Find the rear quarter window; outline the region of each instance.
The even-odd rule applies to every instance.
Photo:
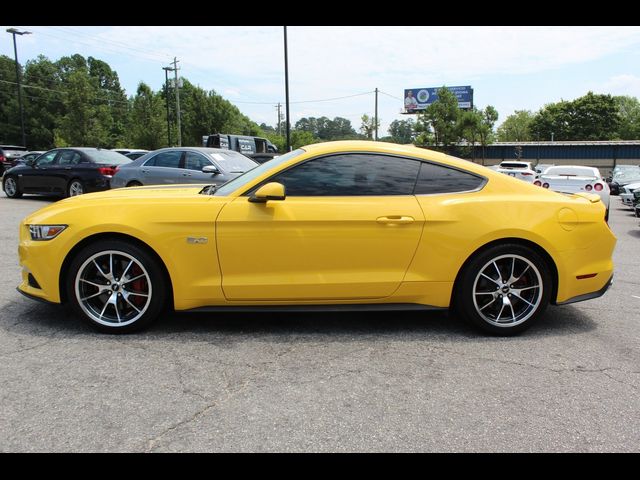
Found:
[[[486,179],[478,175],[453,168],[426,162],[422,162],[414,193],[417,195],[451,193],[471,191],[479,189],[484,185]]]

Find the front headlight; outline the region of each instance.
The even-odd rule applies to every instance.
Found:
[[[67,225],[28,225],[31,237],[32,240],[37,241],[51,240],[61,233],[65,229],[67,228]]]

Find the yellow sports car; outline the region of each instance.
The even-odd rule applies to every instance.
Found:
[[[605,221],[605,207],[597,195],[582,193],[570,195],[548,191],[461,159],[415,147],[377,142],[345,141],[311,145],[275,158],[218,187],[185,185],[118,189],[66,199],[31,214],[21,223],[19,254],[23,270],[20,291],[29,297],[55,303],[70,303],[84,320],[105,332],[127,332],[147,326],[166,308],[197,311],[243,310],[454,309],[457,315],[492,334],[509,335],[523,331],[541,316],[548,303],[563,304],[599,297],[611,285],[613,271],[612,255],[616,239]]]

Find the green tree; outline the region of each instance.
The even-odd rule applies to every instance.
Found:
[[[496,109],[489,104],[485,109],[480,111],[480,127],[478,131],[479,140],[482,146],[482,165],[485,165],[485,147],[493,141],[493,132],[494,126],[498,119],[499,115]]]
[[[378,119],[377,125],[374,117],[370,117],[365,113],[361,118],[362,123],[360,129],[361,133],[365,136],[366,139],[372,140],[375,131],[380,125],[380,119]]]
[[[389,141],[401,144],[409,144],[413,142],[416,134],[415,130],[416,124],[413,119],[408,119],[406,120],[394,120],[390,125],[388,130],[390,135]]]
[[[149,86],[142,82],[138,86],[136,95],[133,99],[131,112],[129,133],[127,137],[128,144],[136,147],[150,150],[154,150],[163,147],[167,145],[166,130],[166,110],[164,101],[159,93],[154,93]]]
[[[640,139],[640,103],[636,97],[626,96],[617,96],[613,98],[617,103],[620,120],[620,124],[618,130],[618,138],[625,140],[636,140]]]
[[[473,161],[475,161],[475,145],[480,137],[480,131],[482,127],[483,116],[481,111],[478,111],[475,107],[473,109],[461,112],[458,119],[458,134],[460,138],[465,140],[470,146],[469,150]]]
[[[535,115],[530,126],[533,137],[543,140],[602,140],[610,140],[616,138],[621,122],[618,102],[610,95],[605,95],[589,93],[572,101],[563,101],[546,105]]]
[[[419,121],[423,132],[433,132],[433,141],[435,148],[448,152],[451,145],[457,142],[459,138],[459,129],[458,120],[460,113],[457,97],[449,90],[444,86],[437,90],[438,99],[427,107],[423,113],[419,114]]]
[[[497,136],[499,141],[506,142],[517,142],[530,141],[535,140],[533,139],[530,127],[534,117],[533,113],[527,110],[517,110],[511,115],[509,115],[497,130]]]
[[[0,60],[0,141],[7,144],[22,145],[22,139],[16,83],[15,60],[1,54]]]
[[[25,67],[24,84],[29,86],[24,89],[26,95],[24,99],[25,119],[25,126],[28,147],[35,150],[47,150],[56,146],[54,131],[60,119],[66,112],[66,94],[62,86],[58,66],[47,58],[41,55],[34,60],[28,61]]]

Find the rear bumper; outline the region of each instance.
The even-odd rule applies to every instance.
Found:
[[[612,284],[613,282],[613,273],[609,279],[604,286],[600,289],[596,291],[580,295],[573,297],[561,302],[557,302],[556,305],[563,305],[575,303],[592,299],[597,298],[603,296]]]

